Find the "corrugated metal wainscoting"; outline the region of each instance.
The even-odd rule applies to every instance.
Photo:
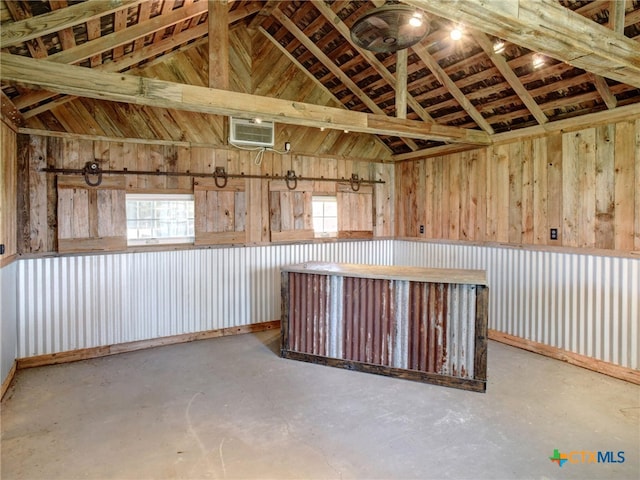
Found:
[[[309,261],[323,261],[390,265],[393,258],[394,240],[375,240],[307,244],[184,250],[180,251],[70,256],[21,260],[17,262],[18,270],[17,316],[18,320],[18,358],[224,328],[280,319],[280,266]]]
[[[394,264],[439,268],[486,269],[489,288],[489,328],[540,343],[637,370],[640,365],[639,339],[640,307],[640,259],[624,258],[508,248],[425,242],[396,241]]]
[[[0,268],[0,378],[0,383],[4,382],[11,369],[16,358],[17,346],[16,323],[17,274],[19,262],[15,261],[4,267]]]

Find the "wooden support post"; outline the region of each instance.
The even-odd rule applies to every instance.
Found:
[[[225,0],[209,0],[208,7],[209,41],[209,87],[226,90],[229,90],[229,48],[228,25],[228,2]]]
[[[396,114],[397,118],[406,119],[407,111],[407,68],[408,50],[406,49],[396,51],[397,60],[396,58]]]

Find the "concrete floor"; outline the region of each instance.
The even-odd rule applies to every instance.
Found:
[[[317,478],[466,478],[470,479],[563,478],[640,478],[640,387],[494,342],[489,342],[488,391],[482,394],[281,359],[276,355],[280,334],[272,331],[164,347],[75,363],[20,371],[2,403],[1,475],[4,480],[14,479]],[[549,459],[555,448],[564,454],[573,451],[624,451],[624,463],[566,464],[561,468]]]

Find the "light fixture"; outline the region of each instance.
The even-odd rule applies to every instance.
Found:
[[[543,66],[544,65],[546,60],[544,55],[540,54],[534,54],[533,57],[532,63],[534,68],[539,68]]]
[[[422,25],[423,20],[422,15],[420,12],[416,11],[410,19],[409,24],[414,27],[421,27]]]
[[[345,128],[344,133],[348,134],[349,132],[350,131],[346,129]]]
[[[495,42],[493,46],[494,53],[499,54],[503,53],[505,50],[505,42],[501,40],[499,40]]]
[[[460,27],[453,27],[455,28],[450,31],[450,38],[455,41],[457,41],[461,39],[462,37],[462,29],[461,31]]]
[[[325,127],[320,127],[320,131],[323,132],[325,131]]]
[[[251,120],[251,123],[257,124],[261,124],[262,123],[262,119],[258,117],[256,117]]]

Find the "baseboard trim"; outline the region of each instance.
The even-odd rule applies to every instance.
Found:
[[[0,398],[2,398],[10,386],[17,369],[28,368],[72,362],[163,346],[232,335],[252,333],[280,328],[280,320],[272,321],[200,332],[118,344],[69,351],[17,359],[3,383]],[[488,334],[489,339],[549,357],[635,384],[640,385],[640,371],[596,359],[494,330],[489,329]]]
[[[488,330],[488,338],[492,340],[546,356],[619,379],[635,384],[640,385],[640,371],[631,368],[625,367],[589,357],[555,347],[550,346],[505,333],[495,330]]]
[[[14,379],[17,368],[17,360],[14,360],[14,361],[10,370],[7,376],[4,380],[1,387],[0,395],[0,399],[1,401],[6,392],[9,388],[10,387],[13,380]]]
[[[95,358],[162,346],[189,342],[232,335],[251,333],[280,328],[280,320],[272,321],[200,332],[158,338],[111,345],[69,351],[17,359],[17,368],[20,369],[66,363]]]

